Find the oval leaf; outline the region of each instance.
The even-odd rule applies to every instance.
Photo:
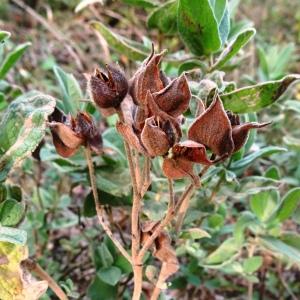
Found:
[[[19,202],[15,200],[11,199],[6,199],[0,206],[0,222],[2,226],[14,226],[16,225],[22,220],[25,210],[24,206]]]
[[[13,166],[20,162],[34,151],[44,136],[46,127],[46,122],[49,115],[53,112],[56,102],[54,98],[35,91],[24,94],[10,104],[6,112],[3,116],[0,125],[0,182],[4,180]]]
[[[293,213],[296,209],[300,201],[300,188],[294,188],[285,194],[278,209],[277,208],[276,219],[281,222],[282,222],[289,218]]]
[[[102,281],[110,285],[115,286],[121,278],[122,274],[121,270],[117,267],[111,266],[112,267],[105,268],[101,268],[97,273],[97,274]]]
[[[259,111],[263,108],[268,106],[274,103],[287,89],[291,84],[300,79],[300,75],[296,74],[292,74],[287,76],[280,80],[266,82],[259,84],[242,88],[226,94],[221,95],[222,100],[225,108],[235,113],[242,113],[255,112]]]
[[[221,46],[221,40],[219,36],[218,23],[215,17],[209,0],[204,0],[200,1],[196,0],[179,0],[178,11],[178,30],[183,41],[187,46],[194,54],[199,55],[208,54],[216,52]]]
[[[153,10],[148,19],[147,24],[150,29],[156,28],[160,30],[162,33],[169,34],[174,34],[177,30],[177,7],[178,5],[177,0],[171,0],[160,6],[154,10]]]

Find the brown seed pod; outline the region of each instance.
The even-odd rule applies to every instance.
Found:
[[[168,151],[170,147],[169,140],[167,135],[158,125],[155,120],[155,116],[150,118],[146,119],[144,127],[141,134],[141,140],[143,145],[146,149],[149,155],[152,157],[165,155]]]
[[[121,103],[126,95],[128,91],[128,84],[127,80],[122,72],[118,69],[111,66],[106,65],[107,73],[106,75],[98,69],[96,69],[93,75],[91,75],[88,81],[88,89],[92,99],[99,107],[104,109],[111,108],[117,108]]]
[[[225,111],[221,100],[219,96],[217,95],[207,110],[198,117],[190,127],[188,133],[188,138],[201,144],[202,144],[211,149],[214,154],[221,156],[230,155],[234,149],[234,145],[232,137],[232,129],[230,121]]]
[[[184,74],[179,77],[175,79],[168,85],[165,88],[158,92],[153,94],[154,100],[157,104],[160,109],[165,112],[174,117],[178,117],[188,109],[191,96],[191,94],[186,77]]]

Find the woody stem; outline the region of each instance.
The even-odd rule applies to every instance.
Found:
[[[130,256],[120,242],[114,237],[112,232],[110,228],[106,222],[105,221],[105,212],[100,202],[99,195],[97,189],[95,173],[94,167],[91,154],[91,151],[89,147],[85,147],[85,153],[89,171],[89,174],[91,185],[92,190],[94,198],[96,211],[99,222],[105,232],[109,237],[123,256],[132,264],[132,260]]]
[[[141,296],[142,290],[142,262],[139,258],[138,254],[140,247],[140,238],[139,221],[139,217],[141,206],[141,194],[138,187],[138,182],[140,182],[140,178],[137,179],[137,170],[138,166],[134,164],[133,153],[128,143],[124,139],[124,145],[129,167],[133,189],[133,200],[131,216],[131,228],[132,244],[131,248],[132,260],[132,264],[134,276],[134,288],[132,300],[139,300]],[[121,108],[118,112],[119,118],[122,121],[124,121],[124,117]]]
[[[189,207],[189,202],[195,187],[193,183],[191,183],[186,189],[183,193],[180,199],[176,205],[176,213],[178,213],[178,216],[177,221],[175,227],[177,233],[179,233],[183,224],[184,219],[187,211]],[[210,166],[205,166],[202,170],[199,175],[200,178],[206,173]]]
[[[169,224],[170,220],[171,221],[175,214],[174,196],[173,187],[173,181],[170,179],[168,179],[169,191],[169,202],[167,212],[163,220],[158,224],[153,232],[149,238],[147,239],[139,253],[139,259],[142,261],[147,251],[151,246],[155,240],[159,235],[165,226]]]
[[[34,260],[29,258],[23,262],[29,271],[34,272],[39,278],[48,282],[48,285],[57,297],[58,299],[63,300],[67,300],[69,299],[65,293],[60,287],[54,279]]]

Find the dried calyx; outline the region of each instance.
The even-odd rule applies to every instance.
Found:
[[[61,156],[65,157],[69,157],[73,155],[78,150],[80,146],[90,147],[95,153],[100,153],[102,148],[102,138],[100,133],[96,127],[92,119],[88,114],[80,111],[74,119],[71,115],[66,115],[58,109],[56,108],[52,115],[49,118],[49,125],[52,134],[53,140],[56,150]]]

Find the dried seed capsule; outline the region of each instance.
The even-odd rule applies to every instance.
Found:
[[[121,103],[126,95],[128,91],[128,84],[127,80],[124,75],[119,69],[106,65],[107,75],[102,72],[98,69],[96,69],[94,74],[89,77],[88,84],[88,89],[93,100],[100,108],[117,108]]]

